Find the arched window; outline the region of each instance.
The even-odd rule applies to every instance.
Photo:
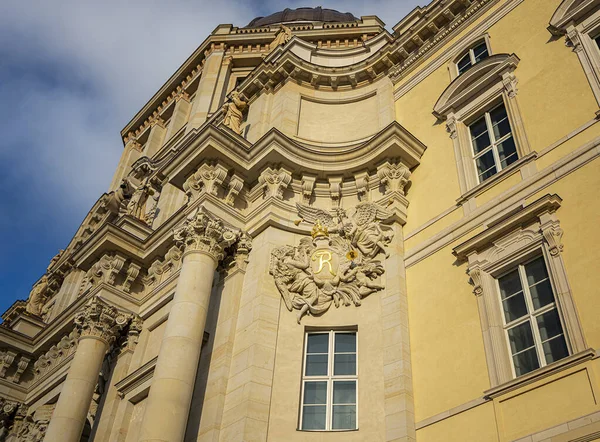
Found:
[[[456,62],[456,67],[459,76],[470,68],[481,61],[489,57],[490,53],[486,39],[483,39],[478,41],[470,47],[459,56]]]

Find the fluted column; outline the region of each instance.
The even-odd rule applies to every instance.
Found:
[[[189,216],[181,227],[175,229],[174,238],[184,249],[182,266],[164,335],[162,341],[147,402],[139,442],[181,442],[184,438],[200,354],[215,269],[219,261],[224,257],[226,249],[238,239],[238,233],[224,226],[222,221],[212,217],[201,208]]]
[[[81,331],[78,346],[50,422],[44,442],[78,442],[81,436],[106,352],[121,330],[126,325],[130,318],[116,309],[95,297],[75,316],[75,324]]]

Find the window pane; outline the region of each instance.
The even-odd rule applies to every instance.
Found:
[[[319,376],[328,374],[328,355],[326,354],[324,355],[307,355],[306,360],[306,367],[305,376]]]
[[[498,155],[499,157],[502,169],[508,166],[514,162],[518,159],[514,138],[511,136],[505,140],[497,146]]]
[[[476,164],[480,181],[480,183],[492,176],[497,172],[492,151],[491,150],[480,157],[476,159]]]
[[[457,66],[459,74],[459,75],[466,71],[467,69],[471,67],[471,63],[469,51],[458,61]]]
[[[326,414],[326,406],[303,406],[303,415],[302,430],[325,430]]]
[[[309,334],[307,337],[308,342],[307,343],[307,353],[328,353],[329,349],[328,350],[329,344],[329,334],[325,333],[326,334]]]
[[[333,404],[356,404],[356,381],[335,381],[333,389]]]
[[[536,317],[538,326],[540,333],[541,340],[544,341],[563,333],[562,327],[557,310],[554,309]]]
[[[334,357],[334,375],[356,375],[356,354],[336,354]]]
[[[303,405],[312,404],[326,404],[327,394],[327,381],[320,381],[318,382],[305,382],[304,391],[304,398]]]
[[[510,343],[511,351],[514,354],[533,346],[534,342],[530,323],[531,322],[527,321],[508,330],[509,339]]]
[[[544,343],[543,344],[543,348],[547,364],[549,364],[556,361],[568,356],[568,351],[564,335],[562,335]]]
[[[483,151],[487,147],[491,144],[487,128],[486,122],[484,117],[483,117],[473,123],[469,126],[471,135],[474,153],[475,155]]]
[[[536,348],[531,349],[513,356],[513,363],[514,361],[516,375],[519,376],[527,373],[535,369],[539,368],[539,363],[535,349]]]
[[[502,277],[498,279],[501,293],[502,299],[504,299],[518,292],[522,291],[522,287],[518,271],[518,269],[516,269]]]
[[[356,429],[356,405],[337,405],[333,407],[333,416],[332,429],[339,430],[345,429],[348,430]]]
[[[512,321],[522,317],[527,314],[527,308],[524,296],[522,292],[502,301],[506,324]]]
[[[504,105],[502,104],[489,112],[491,120],[495,138],[498,139],[506,135],[511,132],[510,126],[507,115],[506,110]]]
[[[540,256],[540,257],[532,261],[525,266],[525,270],[527,277],[527,281],[530,286],[538,282],[548,278],[548,272],[547,274],[544,258]]]
[[[486,58],[489,56],[486,43],[482,41],[482,43],[474,47],[473,50],[475,61],[477,63]]]
[[[335,333],[335,353],[352,353],[356,352],[356,333]]]
[[[530,285],[530,291],[534,307],[536,310],[555,301],[550,281],[546,270],[545,263],[542,257],[541,257],[524,266],[527,277],[528,284]]]

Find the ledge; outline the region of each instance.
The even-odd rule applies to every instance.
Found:
[[[507,167],[483,182],[466,192],[459,198],[456,201],[458,205],[461,205],[473,197],[477,197],[486,191],[494,185],[502,181],[521,169],[524,166],[534,161],[538,158],[538,154],[534,151],[521,158]]]
[[[489,398],[493,399],[516,390],[527,385],[529,385],[542,379],[592,359],[596,357],[596,351],[590,348],[548,365],[493,388],[484,392],[484,398]]]

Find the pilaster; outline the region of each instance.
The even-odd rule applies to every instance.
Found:
[[[206,120],[210,111],[225,52],[223,48],[214,50],[206,57],[202,73],[193,103],[189,122],[185,133],[201,126]]]

